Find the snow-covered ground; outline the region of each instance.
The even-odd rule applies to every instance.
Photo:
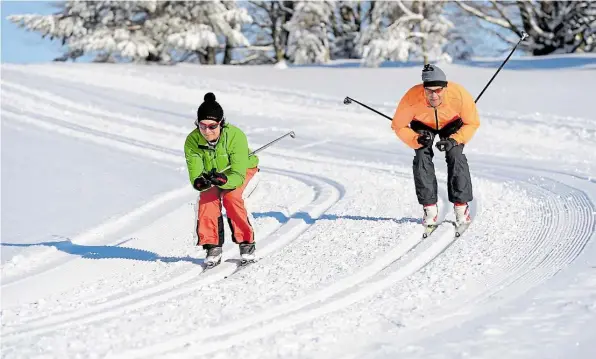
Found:
[[[480,99],[481,127],[466,150],[474,181],[473,226],[457,241],[448,222],[424,241],[411,172],[413,154],[391,131],[389,121],[355,104],[343,105],[344,96],[351,96],[391,116],[401,95],[420,79],[419,65],[364,70],[347,64],[324,67],[205,67],[186,65],[167,67],[85,64],[2,65],[2,266],[2,358],[165,358],[502,358],[595,358],[596,352],[596,119],[593,108],[596,55],[534,60],[511,60]],[[260,153],[262,167],[248,200],[257,233],[258,263],[234,274],[238,249],[227,238],[222,265],[202,273],[203,252],[195,246],[194,224],[197,195],[189,186],[182,149],[186,134],[192,130],[196,109],[207,91],[214,91],[229,120],[246,131],[253,150],[289,131],[297,133]],[[498,60],[442,66],[449,79],[465,85],[474,96],[479,93],[499,65]],[[446,195],[446,168],[440,152],[435,157],[440,186],[441,219],[454,220]]]

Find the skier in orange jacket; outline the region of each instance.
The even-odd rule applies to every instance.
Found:
[[[448,171],[448,199],[453,203],[457,226],[471,223],[468,203],[473,200],[472,185],[467,159],[463,152],[464,147],[472,138],[480,124],[477,108],[473,98],[461,85],[447,80],[444,72],[435,65],[426,64],[422,72],[422,83],[411,87],[400,101],[393,118],[391,127],[402,141],[415,150],[413,165],[413,172],[417,197],[419,202],[423,207],[423,224],[428,227],[436,226],[438,218],[437,197],[437,181],[432,160],[434,155],[432,146],[436,135],[440,136],[435,148],[445,152]]]

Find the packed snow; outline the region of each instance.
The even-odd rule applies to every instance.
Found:
[[[590,80],[596,80],[596,55],[574,55],[510,60],[478,102],[482,125],[465,150],[474,182],[473,224],[461,238],[453,237],[453,211],[447,199],[444,154],[434,153],[440,190],[440,218],[445,221],[430,238],[422,240],[421,206],[417,203],[411,171],[413,153],[392,133],[388,120],[355,104],[343,105],[344,96],[350,96],[390,116],[404,91],[419,81],[421,67],[415,64],[364,70],[348,62],[319,66],[138,66],[127,64],[74,64],[2,65],[1,95],[2,137],[2,357],[7,358],[100,358],[459,358],[463,357],[554,358],[592,358],[596,356],[596,242],[596,124]],[[213,91],[225,110],[227,120],[245,130],[253,150],[291,131],[296,133],[259,153],[261,170],[251,185],[246,198],[256,232],[258,262],[236,273],[239,252],[227,229],[222,265],[203,272],[204,251],[197,247],[195,230],[197,194],[189,185],[182,148],[204,94]],[[441,65],[449,79],[461,84],[477,96],[500,64],[496,59]]]

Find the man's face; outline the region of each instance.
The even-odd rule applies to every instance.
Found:
[[[208,141],[214,141],[220,137],[221,127],[217,121],[209,120],[203,120],[199,122],[199,129],[204,138]]]
[[[443,101],[443,98],[445,94],[445,87],[435,86],[431,87],[424,87],[425,95],[429,103],[432,107],[436,107],[440,105]]]

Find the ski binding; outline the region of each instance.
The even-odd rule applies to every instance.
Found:
[[[221,257],[217,262],[211,261],[206,261],[205,264],[205,270],[211,269],[217,266],[221,263]]]
[[[471,223],[465,223],[458,226],[457,224],[455,227],[455,237],[459,237],[467,230]]]
[[[425,238],[429,237],[438,227],[438,224],[434,225],[431,225],[425,226],[425,229],[423,234],[422,237]]]

